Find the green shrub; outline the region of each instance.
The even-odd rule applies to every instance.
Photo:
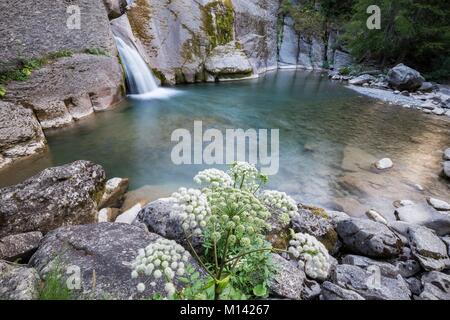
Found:
[[[350,74],[352,71],[353,70],[349,67],[342,67],[344,68],[340,68],[339,71],[340,74],[346,76],[346,75],[350,75]]]
[[[100,48],[89,48],[85,50],[85,53],[93,55],[97,55],[106,56],[108,55],[106,51]]]
[[[69,300],[73,299],[72,293],[63,279],[62,274],[61,268],[57,267],[49,272],[46,276],[43,284],[39,291],[39,300]]]

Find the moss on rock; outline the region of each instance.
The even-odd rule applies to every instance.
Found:
[[[234,12],[231,0],[221,0],[212,2],[203,7],[203,26],[210,41],[210,50],[219,45],[223,45],[230,42],[234,39]]]

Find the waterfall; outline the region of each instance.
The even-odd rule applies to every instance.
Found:
[[[115,37],[117,43],[117,47],[125,70],[128,87],[130,94],[143,94],[148,93],[158,88],[154,77],[143,58],[135,48],[127,44],[120,37]]]

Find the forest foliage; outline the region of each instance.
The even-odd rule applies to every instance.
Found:
[[[386,67],[402,62],[415,68],[433,78],[450,78],[450,8],[447,0],[303,0],[283,0],[281,8],[282,14],[291,16],[294,21],[294,28],[305,37],[317,36],[327,39],[330,30],[340,30],[339,45],[350,51],[357,61],[373,63]],[[366,23],[371,14],[367,12],[367,8],[372,5],[377,5],[381,10],[381,29],[370,30]]]

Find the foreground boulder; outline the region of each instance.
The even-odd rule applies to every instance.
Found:
[[[392,87],[398,90],[403,91],[403,90],[414,91],[420,88],[425,80],[419,72],[403,64],[399,64],[393,68],[389,70],[388,75],[388,81],[391,86]]]
[[[29,232],[27,233],[19,234],[7,236],[0,239],[0,260],[4,260],[13,261],[20,259],[25,259],[29,258],[34,251],[38,248],[39,243],[42,238],[42,232]]]
[[[347,219],[337,223],[337,231],[347,249],[355,253],[376,258],[392,258],[399,255],[404,244],[400,238],[385,225],[383,224],[368,220],[358,219]]]
[[[63,166],[49,168],[19,184],[0,189],[0,237],[18,233],[34,231],[40,231],[44,233],[64,225],[94,223],[97,219],[97,204],[103,193],[105,182],[105,173],[102,167],[91,162],[81,160]]]
[[[377,79],[373,76],[368,74],[364,74],[362,75],[350,80],[349,83],[349,84],[354,85],[359,85],[361,86],[367,83],[367,84],[371,82],[376,80]]]
[[[0,300],[30,300],[38,298],[38,290],[40,282],[40,279],[35,269],[8,263],[0,260]]]
[[[136,279],[132,279],[131,274],[132,270],[131,263],[137,255],[139,249],[144,248],[161,237],[155,234],[147,232],[137,227],[126,224],[114,223],[102,223],[96,224],[64,227],[57,229],[45,236],[38,250],[30,260],[30,265],[35,267],[44,280],[47,273],[58,268],[64,280],[66,268],[73,266],[79,266],[81,274],[81,289],[73,291],[73,295],[78,298],[105,299],[138,299],[151,298],[154,293],[164,293],[164,282],[163,278],[155,280],[155,286],[147,285],[145,291],[140,294],[137,290],[137,284],[146,280],[141,276]],[[194,260],[190,257],[188,263],[202,273]]]
[[[182,228],[182,224],[177,217],[172,214],[173,210],[172,208],[173,204],[172,200],[169,198],[163,198],[152,202],[143,208],[138,214],[134,222],[134,223],[142,223],[147,227],[149,231],[157,234],[168,239],[176,241],[176,242],[186,246],[187,244],[185,240],[185,234]],[[195,246],[200,243],[195,239],[193,239]]]
[[[407,284],[401,276],[393,277],[389,277],[382,274],[374,274],[373,270],[371,271],[365,270],[356,266],[348,265],[337,265],[332,274],[332,282],[345,289],[354,291],[363,297],[368,300],[410,300],[411,293]]]
[[[45,138],[39,123],[34,115],[32,111],[17,104],[0,101],[0,169],[14,160],[19,158],[28,156],[38,152],[44,150],[46,146]]]
[[[296,300],[309,300],[320,295],[320,287],[316,281],[308,280],[304,271],[296,267],[295,263],[287,260],[281,256],[273,253],[272,258],[272,262],[276,271],[275,275],[271,280],[269,284],[269,289],[272,295],[281,298]]]

